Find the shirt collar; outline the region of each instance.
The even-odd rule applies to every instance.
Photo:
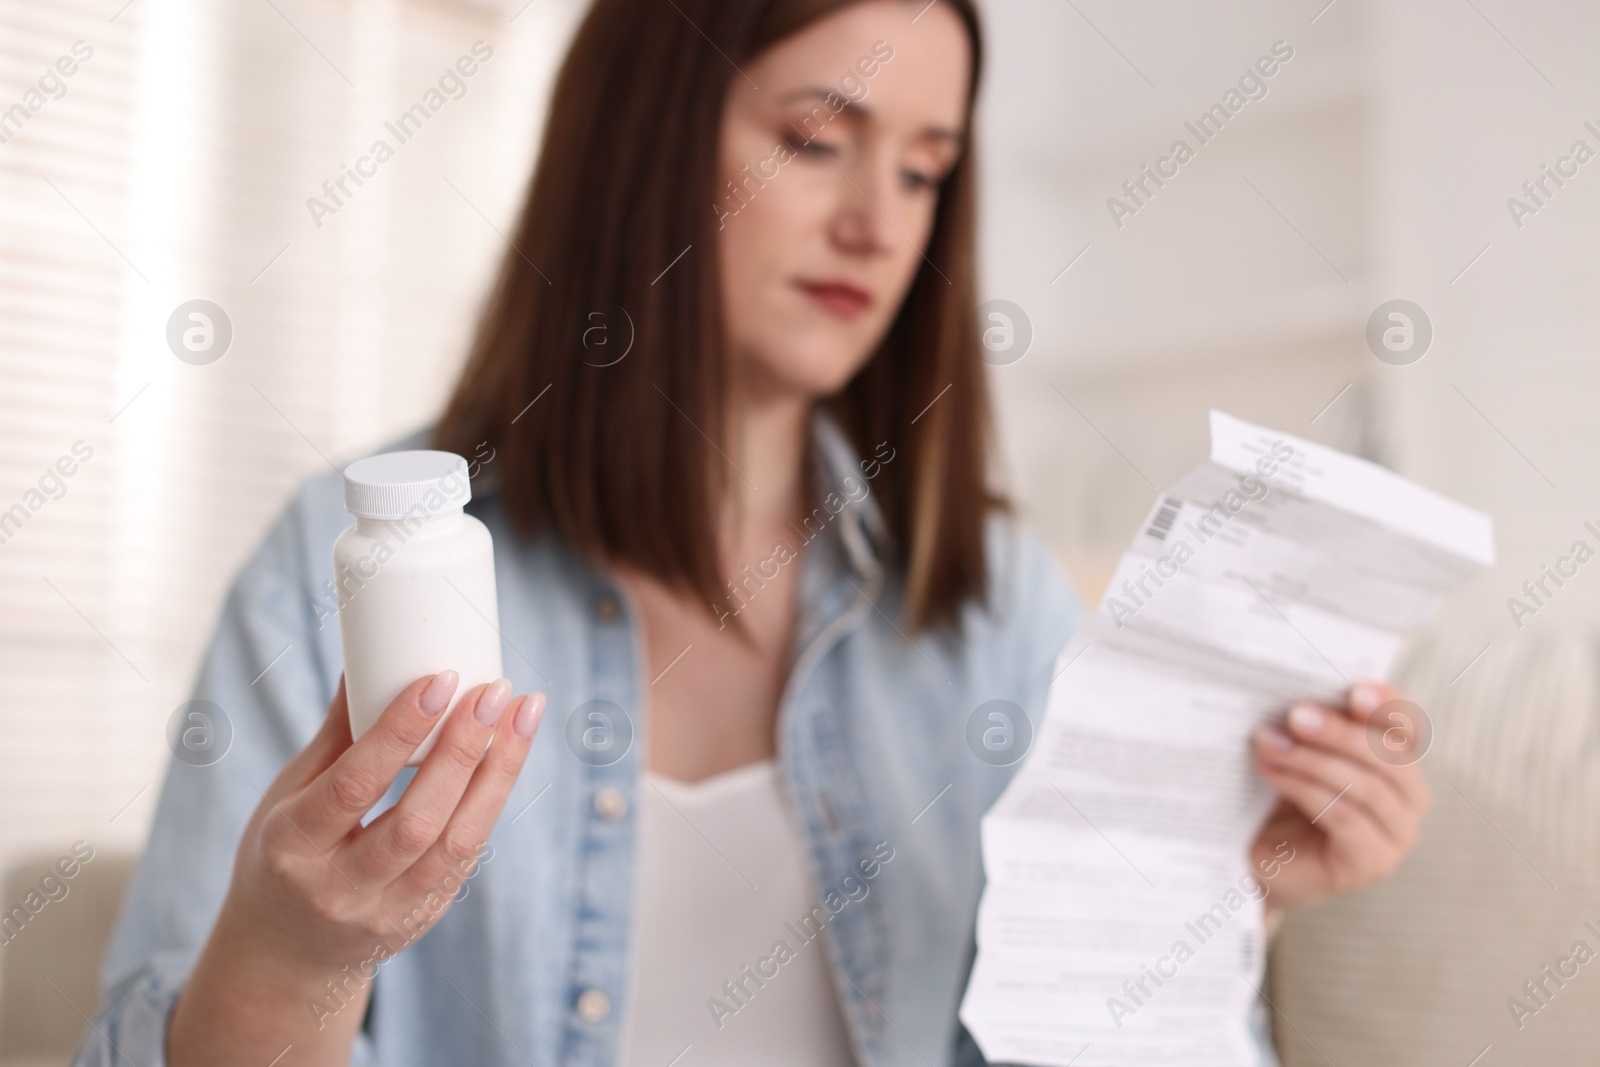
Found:
[[[811,417],[811,437],[813,448],[812,484],[816,499],[832,518],[828,525],[836,527],[850,568],[862,577],[875,582],[881,575],[883,558],[891,539],[883,513],[871,491],[871,481],[889,461],[876,454],[865,463],[833,414],[819,405]],[[494,451],[477,458],[473,489],[475,497],[484,498],[501,490],[500,467],[494,463]],[[391,449],[429,447],[430,432],[420,431],[394,444]],[[835,507],[842,501],[842,509],[834,516],[827,504],[831,493]]]

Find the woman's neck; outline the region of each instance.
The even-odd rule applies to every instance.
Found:
[[[765,537],[765,531],[781,527],[804,510],[805,482],[803,462],[812,404],[808,397],[792,395],[760,400],[742,399],[730,406],[729,460],[736,466],[724,518],[724,527],[729,547],[751,536]]]

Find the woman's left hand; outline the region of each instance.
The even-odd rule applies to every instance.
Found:
[[[1388,876],[1415,844],[1421,819],[1431,799],[1414,747],[1423,724],[1412,720],[1420,712],[1374,717],[1381,707],[1403,697],[1389,686],[1367,681],[1350,688],[1347,708],[1332,708],[1303,701],[1292,706],[1284,728],[1269,724],[1258,729],[1252,743],[1255,769],[1280,795],[1280,802],[1263,827],[1251,850],[1256,871],[1276,870],[1270,877],[1257,876],[1268,891],[1266,902],[1270,923],[1273,912],[1302,907],[1327,897],[1366,887]]]

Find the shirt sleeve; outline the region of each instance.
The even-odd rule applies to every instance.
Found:
[[[323,629],[335,625],[330,611],[317,606],[314,558],[328,548],[309,520],[310,485],[280,517],[230,588],[193,693],[168,741],[175,753],[166,770],[148,842],[137,868],[102,971],[102,1008],[89,1025],[73,1067],[165,1067],[165,1037],[171,1012],[215,920],[228,887],[239,839],[265,790],[286,761],[309,741],[325,716],[338,675],[328,669]],[[371,1063],[371,1046],[364,1034],[358,1040],[351,1063]]]

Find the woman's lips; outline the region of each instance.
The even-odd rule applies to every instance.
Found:
[[[869,307],[872,301],[871,294],[861,288],[842,282],[814,282],[800,281],[795,284],[826,309],[843,318],[849,319],[857,317]]]

